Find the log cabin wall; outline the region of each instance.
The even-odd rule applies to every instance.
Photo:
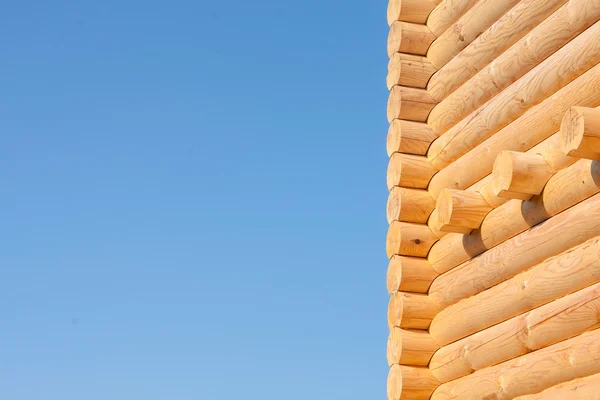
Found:
[[[387,275],[389,336],[386,355],[390,369],[387,385],[388,400],[503,399],[600,399],[600,162],[600,0],[389,0],[387,17],[390,28],[387,47],[389,58],[387,84],[390,93],[386,112],[390,124],[386,145],[390,159],[387,174],[388,197],[386,251],[390,260]]]

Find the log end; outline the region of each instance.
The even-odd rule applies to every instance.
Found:
[[[600,160],[600,110],[592,108],[580,107],[572,107],[565,114],[562,120],[560,132],[560,142],[561,150],[568,156],[596,160]]]
[[[386,83],[389,90],[390,90],[396,85],[400,84],[402,69],[402,54],[397,52],[392,55],[388,64],[388,72],[386,78]]]
[[[393,256],[390,261],[387,272],[386,278],[387,290],[390,295],[394,293],[400,289],[402,281],[402,262],[400,256]]]
[[[387,382],[387,392],[388,400],[400,400],[402,397],[402,370],[399,365],[395,364],[390,369]]]
[[[388,199],[386,207],[386,214],[387,220],[389,224],[396,220],[400,220],[401,212],[401,208],[402,188],[396,186],[391,189]]]
[[[390,92],[387,105],[387,114],[388,122],[392,123],[393,120],[400,117],[401,110],[402,96],[402,91],[401,87],[396,85],[397,86],[393,86]]]
[[[399,364],[402,357],[402,330],[399,328],[393,328],[390,332],[387,343],[386,351],[386,355],[388,363],[390,367],[395,364]]]
[[[386,251],[389,259],[392,259],[392,257],[400,252],[401,240],[401,223],[398,221],[393,221],[390,225],[388,231],[386,239]]]
[[[402,122],[398,119],[394,119],[390,124],[387,136],[386,145],[387,154],[391,157],[394,152],[400,151],[401,143],[401,128]]]
[[[390,30],[388,35],[387,48],[389,58],[391,59],[395,53],[400,51],[402,42],[403,28],[402,23],[395,21],[390,26]]]
[[[391,295],[390,300],[388,306],[388,325],[390,329],[396,327],[400,327],[402,322],[403,316],[403,298],[401,293],[397,292]]]
[[[389,0],[388,4],[387,13],[387,21],[389,26],[392,26],[394,22],[400,20],[401,16],[402,4],[402,0]]]
[[[401,181],[402,171],[402,156],[398,153],[394,153],[390,158],[387,171],[387,188],[391,191],[394,187],[399,185]]]

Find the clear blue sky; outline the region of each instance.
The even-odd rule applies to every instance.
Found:
[[[186,399],[313,400],[385,398],[387,322],[385,222],[386,50],[386,0],[221,1],[173,0],[24,1],[4,2],[0,16],[0,185],[0,398],[9,400],[181,400]]]

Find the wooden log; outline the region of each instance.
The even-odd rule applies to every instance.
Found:
[[[600,220],[589,217],[600,211],[600,195],[596,194],[592,197],[550,219],[543,224],[538,225],[505,242],[452,270],[439,276],[430,287],[429,294],[435,303],[444,308],[502,282],[540,262],[600,234]],[[535,219],[544,217],[532,215],[543,212],[540,208],[533,205],[531,211],[525,208],[523,213]],[[592,183],[598,192],[597,185]]]
[[[547,260],[524,272],[517,275],[510,279],[450,306],[439,312],[431,324],[430,333],[439,345],[446,345],[540,306],[600,281],[600,239],[594,238],[556,257]]]
[[[435,38],[435,36],[426,25],[417,24],[399,21],[395,21],[390,27],[388,38],[388,55],[390,59],[396,52],[419,55],[423,55],[427,54],[427,50]]]
[[[402,255],[420,257],[426,257],[428,252],[431,247],[438,239],[431,231],[427,225],[404,222],[394,221],[390,224],[386,240],[386,249],[389,260],[395,255]]]
[[[386,145],[388,156],[391,156],[393,153],[398,152],[419,155],[426,155],[427,151],[432,141],[436,139],[437,135],[432,131],[426,123],[410,121],[406,120],[394,119],[390,125],[388,132]]]
[[[400,256],[396,255],[391,258],[387,272],[387,290],[390,295],[397,291],[421,293],[427,293],[429,287],[433,281],[438,275],[432,268],[427,260],[423,258]]]
[[[389,328],[397,327],[411,329],[427,329],[439,309],[431,300],[427,295],[421,294],[401,292],[396,292],[391,295],[388,307],[388,322]]]
[[[448,235],[448,233],[441,230],[442,223],[440,218],[439,217],[438,212],[435,208],[430,216],[430,217],[427,222],[427,224],[429,227],[432,233],[439,239],[443,238],[444,236]]]
[[[432,395],[430,400],[457,399],[511,399],[518,396],[535,393],[564,382],[600,372],[600,330],[595,330],[492,367],[486,368],[469,375],[439,386]]]
[[[441,35],[472,7],[478,0],[444,0],[438,1],[438,5],[431,12],[428,18],[427,23],[428,28],[437,36]]]
[[[537,154],[532,154],[510,151],[502,151],[498,156],[494,164],[492,176],[493,191],[496,196],[514,199],[529,200],[531,196],[541,194],[548,180],[557,172],[552,169],[541,155]]]
[[[426,190],[413,189],[394,186],[390,192],[387,204],[386,213],[388,224],[395,220],[405,222],[426,223],[431,213],[435,207],[435,202]]]
[[[389,367],[395,364],[418,366],[427,366],[434,353],[439,347],[427,332],[422,330],[407,330],[395,327],[391,329],[387,344],[387,349],[386,353]]]
[[[478,182],[485,182],[477,192],[479,193],[492,208],[496,208],[506,203],[510,199],[497,196],[494,191],[492,180],[492,176],[488,175],[487,177]],[[471,186],[466,190],[471,190]]]
[[[387,183],[389,191],[395,186],[400,186],[409,188],[426,189],[431,177],[437,172],[430,164],[426,157],[399,153],[393,153],[388,164],[387,177]]]
[[[427,53],[427,57],[434,66],[439,69],[445,65],[454,57],[515,5],[521,0],[504,0],[500,2],[493,0],[480,0],[455,23],[433,41]]]
[[[387,106],[387,116],[390,123],[395,119],[399,119],[422,122],[426,121],[429,114],[436,102],[424,89],[419,89],[396,85],[391,89]]]
[[[387,21],[390,26],[397,21],[403,21],[421,24],[425,24],[430,13],[434,9],[438,2],[434,0],[389,0],[387,12]]]
[[[501,150],[525,151],[547,138],[558,131],[560,123],[558,116],[562,116],[571,106],[576,105],[588,107],[597,107],[600,103],[600,65],[596,65],[578,78],[539,104],[531,108],[522,116],[435,175],[427,188],[435,199],[444,188],[465,189],[492,172],[493,163]],[[435,145],[440,136],[431,146]]]
[[[388,89],[392,90],[392,86],[399,85],[417,88],[425,88],[431,76],[437,71],[426,57],[400,53],[394,53],[391,58],[388,65],[388,72],[386,80]]]
[[[594,108],[576,107],[572,107],[563,118],[560,131],[561,143],[561,148],[564,153],[569,156],[596,160],[600,160],[600,110]]]
[[[520,396],[514,399],[516,400],[562,400],[566,399],[571,400],[598,400],[600,391],[600,374],[596,374],[589,376],[569,381],[552,387],[539,393],[528,395]]]
[[[437,200],[436,207],[441,223],[440,230],[447,232],[468,233],[472,230],[479,228],[486,215],[493,209],[478,192],[471,192],[458,190],[444,189]]]
[[[553,99],[552,95],[566,86],[581,75],[600,62],[600,22],[598,22],[514,83],[471,114],[433,142],[428,151],[428,158],[437,169],[442,169],[509,124],[521,116],[528,110],[535,106],[540,106],[545,103],[544,99]],[[549,133],[559,130],[555,121]],[[436,124],[431,118],[427,121],[432,127]],[[551,115],[556,118],[556,113]]]
[[[439,384],[432,375],[428,368],[422,367],[413,367],[398,365],[396,364],[391,367],[387,383],[387,394],[388,400],[428,400],[435,389]]]
[[[450,118],[463,118],[523,75],[595,22],[600,16],[600,0],[571,0],[547,19],[543,20],[566,0],[522,0],[463,50],[434,75],[429,82],[427,88],[430,93],[440,104],[435,112],[445,116],[434,118],[442,123],[447,112]],[[477,76],[467,85],[462,85],[474,76]],[[446,131],[449,127],[440,127],[436,130]],[[454,117],[455,113],[464,116]],[[452,105],[456,107],[456,111],[452,110]],[[448,97],[447,102],[441,101]]]

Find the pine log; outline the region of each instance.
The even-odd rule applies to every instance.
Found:
[[[434,353],[439,347],[427,332],[422,330],[407,330],[395,327],[391,329],[387,344],[387,349],[386,353],[389,367],[395,364],[418,366],[427,366]]]
[[[562,151],[569,156],[584,158],[595,160],[600,160],[600,110],[595,108],[573,107],[565,114],[562,121],[560,133]]]
[[[443,0],[438,2],[439,4],[432,10],[428,18],[427,23],[428,28],[437,36],[441,35],[449,28],[477,3],[478,0]]]
[[[492,367],[486,368],[469,375],[439,386],[432,395],[430,400],[461,399],[511,399],[518,396],[535,393],[564,382],[600,372],[600,330],[595,330]]]
[[[426,25],[416,24],[407,22],[395,21],[390,27],[387,46],[389,59],[397,52],[419,55],[425,55],[430,45],[435,38],[435,36]]]
[[[523,0],[510,10],[433,76],[428,84],[427,89],[438,102],[448,97],[447,101],[439,104],[436,113],[463,115],[455,118],[461,119],[541,62],[600,18],[600,0],[571,0],[546,20],[543,20],[559,6],[565,3],[565,0]],[[473,76],[477,77],[467,85],[461,86]],[[436,129],[444,131],[450,128],[439,127]],[[435,117],[442,122],[446,117]]]
[[[388,164],[387,177],[387,183],[389,191],[395,186],[400,186],[410,188],[423,189],[427,188],[432,176],[437,172],[430,164],[426,157],[399,153],[393,153]]]
[[[517,397],[515,400],[591,400],[600,400],[600,373],[586,377],[572,380],[552,387],[539,393]]]
[[[433,281],[438,275],[432,268],[426,258],[411,257],[394,255],[390,261],[387,272],[387,290],[390,295],[397,291],[421,293],[427,293],[430,286]]]
[[[396,292],[391,295],[388,307],[388,322],[389,328],[397,327],[411,329],[428,329],[433,317],[438,313],[439,309],[431,300],[428,295],[403,292]]]
[[[492,176],[492,181],[493,191],[496,196],[514,199],[529,200],[531,196],[541,194],[545,185],[556,172],[549,165],[545,160],[542,155],[508,151],[502,151],[498,156],[494,164]]]
[[[394,186],[390,192],[387,203],[386,212],[388,223],[396,221],[420,223],[425,224],[435,207],[435,202],[426,190],[413,189]]]
[[[518,80],[438,138],[430,146],[427,157],[437,169],[442,169],[459,158],[509,124],[524,114],[527,110],[536,111],[531,107],[543,105],[545,99],[553,99],[552,95],[567,85],[594,66],[600,61],[600,22],[598,22]],[[554,121],[553,128],[549,133],[559,129]],[[433,121],[430,117],[428,123],[435,130]],[[560,102],[556,101],[560,109]],[[559,112],[561,119],[563,114]]]
[[[422,367],[415,367],[403,366],[395,364],[391,367],[387,383],[387,394],[388,400],[428,400],[435,389],[439,384],[432,375],[428,368]]]
[[[423,24],[426,22],[429,15],[439,2],[435,0],[389,0],[387,12],[387,21],[390,26],[397,21],[402,21]]]
[[[578,105],[588,107],[597,107],[600,103],[600,65],[596,65],[581,76],[538,105],[533,107],[522,116],[435,175],[427,188],[435,199],[444,188],[465,189],[492,172],[492,168],[496,157],[502,150],[525,151],[557,132],[563,115],[571,106]]]
[[[426,155],[431,142],[438,137],[429,127],[426,123],[398,119],[394,119],[390,125],[388,132],[386,145],[388,156],[391,156],[394,152],[398,152],[419,155]]]
[[[440,230],[446,232],[453,232],[462,233],[466,231],[468,234],[471,230],[479,228],[486,215],[493,209],[478,192],[471,192],[459,190],[444,189],[438,198],[436,205],[438,216],[441,222]]]
[[[426,121],[429,113],[435,104],[435,100],[430,96],[426,90],[396,85],[391,89],[387,106],[387,116],[390,123],[395,119],[399,119],[422,122]]]
[[[428,60],[426,57],[400,53],[395,53],[390,60],[388,66],[388,72],[386,80],[388,88],[389,89],[396,85],[401,85],[416,88],[425,88],[431,76],[437,71]]]
[[[438,70],[445,65],[495,22],[521,0],[504,0],[500,2],[493,0],[479,0],[470,10],[463,15],[460,19],[434,40],[427,52],[427,58]]]
[[[431,247],[438,239],[431,231],[428,225],[394,221],[389,225],[386,241],[386,249],[389,260],[395,255],[402,255],[420,257],[426,257],[428,252]]]
[[[434,209],[430,216],[430,217],[427,222],[427,224],[429,227],[432,233],[439,239],[443,238],[444,237],[449,234],[447,232],[441,231],[442,223],[442,222],[439,216],[438,211],[437,209]],[[466,230],[464,233],[467,234]]]
[[[430,334],[438,344],[445,345],[483,330],[508,319],[526,312],[600,281],[600,239],[595,238],[562,254],[544,261],[527,271],[521,273],[508,280],[441,310],[434,319],[430,328]]]

